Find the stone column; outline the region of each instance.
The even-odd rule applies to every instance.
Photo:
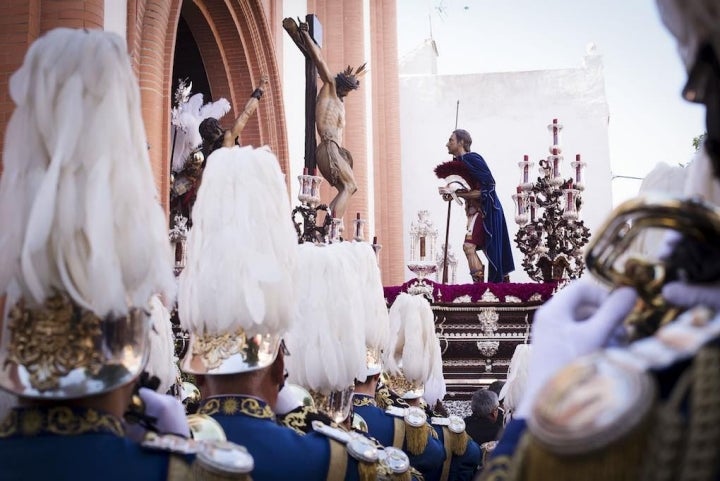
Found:
[[[383,247],[380,253],[381,268],[384,285],[397,285],[404,282],[405,263],[404,254],[401,155],[401,144],[399,118],[399,76],[397,34],[397,14],[396,3],[379,0],[370,0],[370,18],[372,94],[373,127],[374,195],[375,233]]]

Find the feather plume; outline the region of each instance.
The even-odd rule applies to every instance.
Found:
[[[193,332],[217,335],[234,332],[241,328],[250,336],[258,334],[280,334],[287,330],[293,316],[295,295],[293,280],[297,251],[297,239],[291,219],[290,204],[284,180],[276,156],[266,149],[248,147],[219,148],[209,157],[192,215],[193,226],[188,234],[186,266],[179,278],[178,308],[182,327]]]
[[[170,314],[167,308],[163,304],[158,296],[152,296],[150,303],[150,312],[152,323],[150,334],[150,341],[149,358],[146,367],[146,371],[151,375],[155,376],[160,379],[160,384],[156,391],[164,394],[177,382],[180,376],[174,353],[174,342]]]
[[[380,349],[387,355],[389,344],[390,332],[389,317],[384,294],[380,270],[377,264],[377,258],[370,244],[363,242],[350,242],[347,247],[355,254],[358,269],[356,274],[359,282],[359,291],[363,298],[361,305],[363,309],[363,316],[365,328],[365,342],[367,347]]]
[[[325,246],[318,246],[306,243],[298,246],[299,259],[297,283],[299,300],[296,321],[286,337],[286,343],[291,354],[286,360],[290,381],[309,389],[325,393],[345,389],[353,384],[355,378],[364,378],[366,365],[364,311],[363,307],[364,297],[361,291],[358,270],[360,265],[352,243],[344,242]]]
[[[509,413],[516,410],[523,396],[527,384],[530,353],[531,351],[531,345],[527,344],[519,344],[516,347],[508,369],[507,379],[500,392],[499,399],[504,401],[504,406]]]
[[[7,128],[3,154],[4,170],[0,185],[0,292],[4,292],[14,280],[28,301],[40,303],[55,289],[66,292],[79,304],[104,317],[108,314],[125,315],[129,305],[146,308],[151,295],[162,291],[168,299],[173,299],[175,290],[171,252],[164,213],[159,205],[147,151],[138,86],[121,38],[108,32],[56,29],[36,41],[27,53],[24,64],[10,79],[10,95],[16,106]]]
[[[464,182],[473,189],[479,188],[477,180],[475,180],[466,164],[458,160],[450,160],[437,165],[434,170],[436,176],[440,179],[447,179],[448,177],[457,176],[461,177]]]
[[[174,127],[173,140],[172,168],[174,172],[182,171],[190,154],[202,144],[202,140],[199,130],[200,123],[207,118],[211,117],[219,119],[230,111],[230,102],[224,98],[203,105],[203,93],[197,93],[173,109],[172,114],[172,122]]]
[[[432,366],[429,378],[425,383],[425,387],[423,397],[430,406],[435,406],[436,403],[444,398],[447,392],[447,389],[444,377],[441,352],[439,341],[433,344],[431,351],[431,362]]]
[[[435,333],[434,316],[429,303],[423,296],[401,293],[395,300],[390,309],[391,341],[390,339],[391,354],[388,358],[387,369],[391,374],[403,373],[404,377],[413,382],[427,383],[433,374],[437,376],[437,367],[439,352],[439,342]]]

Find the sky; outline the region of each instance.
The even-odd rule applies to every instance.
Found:
[[[438,74],[455,74],[504,72],[572,68],[580,67],[588,44],[594,44],[603,61],[607,101],[610,113],[609,130],[609,146],[613,183],[613,204],[636,195],[641,179],[661,161],[672,166],[689,163],[694,152],[691,140],[704,132],[704,107],[686,102],[680,94],[687,76],[674,40],[662,23],[653,0],[397,0],[398,46],[400,59],[432,35],[438,49]]]

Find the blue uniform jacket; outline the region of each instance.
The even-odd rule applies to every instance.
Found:
[[[119,481],[136,480],[168,480],[168,468],[171,458],[175,458],[174,462],[187,463],[188,458],[182,458],[167,452],[148,450],[125,438],[122,421],[114,416],[94,410],[57,406],[53,407],[16,407],[0,425],[0,477],[3,481],[36,480],[70,481],[87,480]]]
[[[446,447],[446,456],[451,456],[447,479],[443,480],[442,475],[447,461],[437,470],[426,476],[426,481],[471,481],[481,462],[481,450],[478,444],[468,436],[465,452],[462,456],[453,455]],[[432,425],[438,435],[439,440],[445,445],[445,430],[444,426],[436,425]]]
[[[210,397],[201,403],[198,413],[209,415],[219,422],[225,431],[228,440],[244,446],[254,458],[254,468],[252,475],[253,481],[267,481],[295,479],[325,481],[330,473],[334,479],[358,480],[357,462],[347,454],[343,446],[336,444],[342,448],[342,461],[347,468],[339,473],[339,468],[331,467],[331,441],[323,435],[313,432],[302,436],[289,428],[277,424],[272,409],[263,401],[250,396],[233,395]]]
[[[441,467],[445,459],[445,450],[441,440],[429,435],[427,445],[424,451],[418,455],[413,455],[407,452],[404,436],[398,443],[396,439],[396,422],[405,423],[402,419],[390,415],[378,407],[373,396],[355,393],[353,399],[354,411],[361,416],[367,423],[370,435],[376,439],[384,446],[392,446],[402,449],[408,455],[411,465],[425,476]]]
[[[485,232],[485,253],[489,262],[488,281],[496,283],[502,282],[505,275],[514,270],[514,264],[508,230],[502,206],[495,190],[495,181],[490,170],[482,156],[474,152],[470,152],[458,157],[462,162],[466,164],[471,173],[481,186],[481,200],[483,215],[483,225]]]

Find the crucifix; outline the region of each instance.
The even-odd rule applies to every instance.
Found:
[[[283,22],[283,27],[288,33],[305,58],[305,163],[305,167],[310,173],[314,173],[316,166],[316,154],[315,117],[317,92],[317,79],[318,73],[317,68],[300,34],[298,26],[292,18],[286,18]],[[307,14],[305,20],[308,25],[309,29],[308,33],[318,46],[322,47],[322,27],[317,17],[313,14]]]

